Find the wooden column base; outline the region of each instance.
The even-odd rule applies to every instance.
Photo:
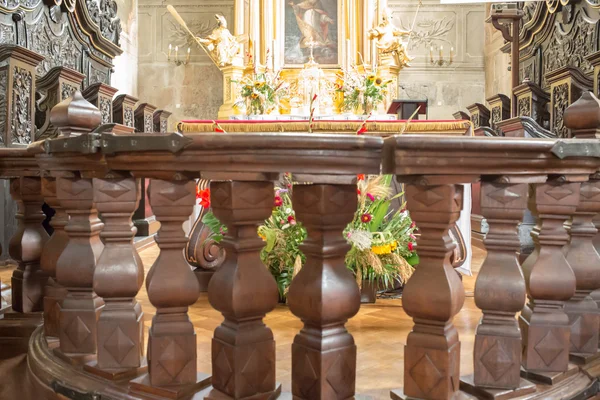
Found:
[[[282,385],[277,381],[275,391],[269,393],[261,394],[251,397],[252,400],[270,400],[279,399],[282,393],[281,391]],[[232,400],[233,398],[222,392],[218,390],[211,387],[211,389],[208,393],[204,398],[206,400]],[[291,395],[289,398],[292,399]]]
[[[502,400],[515,398],[536,392],[536,385],[528,380],[521,378],[519,387],[515,389],[496,389],[479,387],[474,385],[474,376],[472,375],[462,377],[460,386],[461,390],[474,396],[479,399]]]
[[[588,354],[570,353],[570,361],[571,363],[579,366],[583,366],[588,365],[596,361],[596,360],[600,360],[600,352],[597,353],[592,355]]]
[[[191,395],[204,389],[210,384],[211,376],[209,375],[198,372],[196,383],[186,385],[166,386],[162,387],[150,385],[150,378],[148,374],[142,376],[131,381],[130,382],[130,389],[131,393],[144,395],[145,394],[176,400],[185,397],[191,397]]]
[[[401,389],[400,389],[390,391],[390,396],[392,400],[422,400],[422,399],[406,396]],[[466,393],[459,391],[454,394],[450,399],[453,400],[477,400],[478,398]]]
[[[147,373],[148,369],[147,360],[144,358],[141,366],[137,368],[109,369],[102,369],[98,368],[96,360],[84,365],[83,368],[85,371],[111,381],[118,381],[135,378]]]
[[[75,353],[77,354],[67,353],[63,352],[59,347],[53,349],[54,355],[62,360],[67,363],[73,366],[82,367],[86,364],[91,364],[96,363],[97,358],[96,354],[83,354]]]
[[[521,376],[526,379],[530,380],[534,382],[549,385],[555,385],[568,378],[574,375],[579,371],[579,367],[570,363],[567,370],[563,372],[543,372],[529,371],[522,368],[521,371]]]

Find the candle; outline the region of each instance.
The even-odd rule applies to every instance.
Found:
[[[453,46],[452,48],[451,46],[450,55],[450,65],[453,62],[454,50]]]
[[[169,44],[168,49],[168,61],[170,61],[171,54],[172,50],[172,46],[173,45]]]
[[[444,59],[443,58],[443,46],[440,46],[439,55],[440,60]]]
[[[433,54],[434,49],[432,45],[430,48],[430,61],[433,65],[434,61]]]
[[[276,65],[276,41],[274,38],[272,41],[272,70],[275,71]]]
[[[178,46],[176,46],[175,49],[175,61],[178,61]]]
[[[189,46],[187,50],[186,63],[188,63],[189,62],[191,53],[191,49]]]

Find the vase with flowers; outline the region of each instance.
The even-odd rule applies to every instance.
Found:
[[[336,82],[336,89],[343,97],[342,107],[344,111],[359,113],[366,115],[370,115],[375,110],[379,104],[383,102],[386,96],[388,86],[393,80],[386,80],[377,74],[376,70],[372,72],[360,72],[357,67],[353,66],[352,68],[340,72],[337,77]]]
[[[241,109],[245,109],[247,115],[260,115],[269,114],[280,109],[282,98],[288,94],[288,84],[280,78],[280,72],[275,72],[267,70],[263,73],[258,73],[254,72],[243,77],[240,81],[236,81],[240,88],[240,95],[241,99],[235,103],[235,107]]]

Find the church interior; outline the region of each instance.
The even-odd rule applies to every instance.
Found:
[[[471,0],[0,0],[0,400],[341,400],[356,399],[491,400],[600,399],[600,0],[475,1]]]

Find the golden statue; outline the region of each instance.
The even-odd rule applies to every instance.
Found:
[[[392,22],[392,12],[389,8],[385,8],[383,12],[382,21],[378,27],[371,29],[368,33],[368,38],[371,40],[377,40],[375,44],[378,50],[381,55],[391,55],[394,59],[396,66],[400,67],[409,66],[409,62],[414,58],[408,56],[406,52],[406,46],[403,39],[411,34],[411,31],[407,31],[397,28]]]
[[[227,27],[227,22],[224,16],[218,14],[214,16],[217,20],[217,26],[207,38],[197,38],[198,42],[206,46],[206,49],[211,57],[217,64],[220,67],[228,66],[236,63],[236,59],[241,60],[242,43],[247,40],[246,35],[237,36],[237,37],[231,34]]]

